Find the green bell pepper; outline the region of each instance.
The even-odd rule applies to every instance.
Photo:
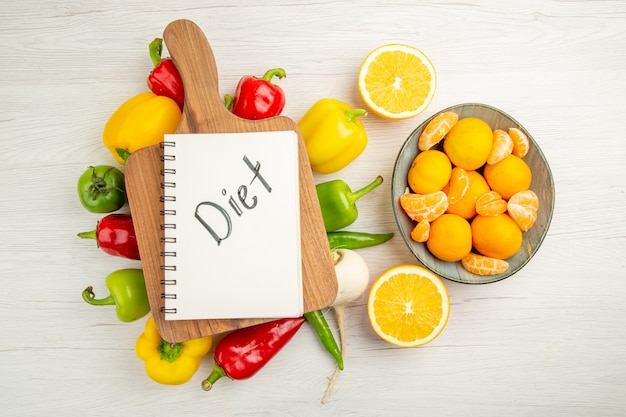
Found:
[[[127,203],[127,197],[125,187],[125,178],[123,172],[113,166],[105,165],[99,165],[95,166],[90,166],[79,178],[77,184],[77,188],[79,199],[84,208],[90,212],[95,213],[109,213],[118,210]]]
[[[141,269],[121,269],[113,272],[107,276],[105,283],[110,293],[107,297],[100,299],[96,299],[92,286],[87,287],[82,293],[82,297],[87,304],[96,305],[116,305],[116,311],[118,319],[123,322],[132,322],[144,316],[150,311],[150,307],[143,272]]]
[[[352,224],[358,218],[358,213],[356,201],[383,183],[383,176],[378,176],[373,182],[358,190],[353,192],[347,183],[342,180],[333,180],[315,185],[321,209],[326,232],[330,232],[338,230]]]

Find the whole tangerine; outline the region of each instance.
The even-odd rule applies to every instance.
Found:
[[[522,191],[529,189],[532,181],[532,174],[530,168],[521,157],[510,154],[502,160],[492,165],[486,165],[483,173],[485,178],[491,189],[497,191],[506,201],[516,193]]]
[[[472,242],[475,249],[481,254],[490,257],[503,260],[511,257],[517,253],[522,245],[522,231],[508,214],[504,213],[496,216],[491,216],[477,215],[473,220],[471,224]]]
[[[476,170],[485,164],[491,150],[493,141],[493,132],[490,126],[484,120],[474,117],[467,117],[458,121],[449,131],[444,140],[444,150],[450,160],[453,164],[466,170]]]
[[[470,225],[468,221],[460,216],[453,214],[443,214],[433,221],[430,225],[429,237],[426,244],[430,252],[437,258],[444,261],[453,262],[459,261],[469,254],[472,248],[472,233]]]
[[[442,190],[450,180],[452,168],[450,160],[446,154],[437,150],[428,150],[419,153],[413,161],[408,172],[408,184],[413,191],[418,194],[428,194]]]

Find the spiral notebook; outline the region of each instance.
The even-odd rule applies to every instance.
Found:
[[[298,138],[296,131],[190,134],[166,135],[163,145],[163,210],[164,250],[162,254],[164,277],[165,320],[225,319],[289,317],[303,315],[303,300],[299,209]]]

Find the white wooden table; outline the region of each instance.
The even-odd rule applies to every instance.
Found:
[[[256,416],[415,416],[444,415],[499,416],[626,416],[626,149],[623,122],[626,105],[626,1],[370,1],[314,2],[241,0],[235,3],[212,1],[65,1],[21,0],[0,4],[0,184],[0,250],[1,280],[0,397],[2,416],[160,416],[183,415]],[[175,387],[157,385],[145,375],[142,362],[134,355],[134,345],[146,319],[122,325],[112,309],[87,306],[79,295],[91,283],[97,293],[104,293],[104,277],[115,269],[139,266],[138,262],[109,257],[75,234],[93,228],[100,216],[86,212],[76,200],[76,178],[91,164],[115,163],[101,141],[102,128],[114,109],[129,97],[147,89],[144,81],[151,67],[147,46],[172,19],[190,18],[204,30],[215,52],[222,93],[232,93],[239,78],[281,65],[288,73],[280,83],[288,95],[284,114],[296,120],[320,97],[334,97],[362,107],[355,78],[364,55],[381,43],[404,42],[424,50],[438,70],[438,90],[430,108],[412,120],[393,122],[370,115],[363,120],[371,140],[363,155],[340,173],[316,177],[316,182],[341,177],[356,188],[379,174],[390,180],[393,162],[403,141],[420,122],[441,109],[457,103],[480,102],[499,107],[521,122],[533,135],[550,163],[556,186],[556,208],[549,233],[535,258],[520,272],[504,281],[479,287],[446,282],[452,302],[449,324],[439,338],[422,348],[403,350],[380,340],[370,328],[363,298],[348,308],[349,347],[345,355],[346,365],[327,404],[320,402],[334,365],[306,325],[286,348],[257,375],[246,381],[221,380],[210,393],[198,387],[213,365],[209,356],[190,383]],[[373,232],[397,231],[391,209],[389,180],[359,203],[360,217],[349,229]],[[360,251],[370,266],[372,280],[389,266],[414,260],[398,235],[385,245]]]

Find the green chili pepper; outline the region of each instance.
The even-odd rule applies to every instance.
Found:
[[[394,235],[394,233],[386,233],[376,234],[360,232],[346,231],[336,231],[327,233],[328,242],[331,250],[338,249],[357,249],[379,245],[391,239]]]
[[[326,232],[336,231],[353,223],[358,218],[358,211],[355,203],[359,199],[383,183],[383,176],[378,176],[373,182],[358,190],[353,192],[347,183],[342,180],[333,180],[316,185],[316,190],[320,204]]]
[[[340,370],[344,369],[342,354],[340,349],[336,342],[328,324],[321,310],[318,310],[306,313],[303,315],[311,325],[317,334],[324,348],[333,356],[336,361],[337,365]]]
[[[82,297],[84,301],[92,305],[116,305],[116,311],[118,319],[123,322],[132,322],[146,315],[150,310],[147,292],[145,284],[143,271],[140,269],[120,269],[108,275],[105,282],[111,294],[106,297],[101,299],[95,299],[95,295],[92,286],[87,287],[82,293]]]

